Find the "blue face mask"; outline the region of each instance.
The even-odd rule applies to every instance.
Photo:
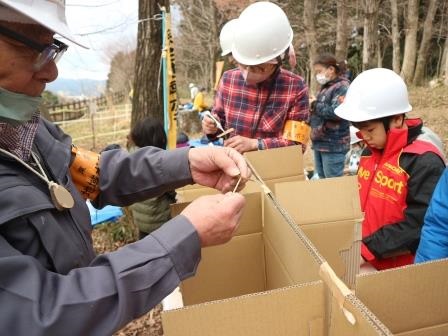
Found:
[[[42,99],[41,97],[33,97],[22,94],[15,93],[4,89],[0,87],[0,122],[5,122],[14,125],[22,124],[30,120],[35,112],[37,111]]]

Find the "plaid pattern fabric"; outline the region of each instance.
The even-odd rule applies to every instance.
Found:
[[[233,69],[225,72],[222,79],[214,102],[213,113],[219,117],[224,128],[235,128],[234,134],[252,138],[261,138],[266,149],[298,144],[292,141],[282,138],[282,132],[286,120],[304,121],[308,122],[309,116],[309,109],[308,88],[301,77],[291,72],[280,68],[272,79],[257,85],[247,85],[239,69]]]
[[[4,149],[17,156],[24,161],[28,161],[30,157],[32,147],[39,123],[40,113],[37,111],[32,117],[30,121],[23,124],[17,126],[13,126],[7,123],[0,122],[0,148]]]

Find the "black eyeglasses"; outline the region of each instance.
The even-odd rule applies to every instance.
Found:
[[[0,34],[17,41],[39,52],[39,54],[34,63],[34,70],[37,71],[41,70],[43,67],[51,61],[57,62],[68,48],[68,45],[56,39],[53,39],[53,43],[48,45],[43,45],[36,42],[26,37],[7,28],[0,26]]]

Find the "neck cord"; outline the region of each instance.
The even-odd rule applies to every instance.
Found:
[[[5,150],[0,148],[0,152],[1,152],[10,157],[16,160],[20,163],[27,168],[41,179],[50,187],[54,184],[57,184],[54,182],[49,180],[45,172],[40,163],[38,158],[37,158],[35,153],[31,151],[31,155],[33,159],[38,167],[41,173],[41,174],[33,169],[31,166],[17,156]]]

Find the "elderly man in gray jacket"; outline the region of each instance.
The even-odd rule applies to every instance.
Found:
[[[65,6],[63,0],[0,0],[0,275],[0,303],[3,308],[0,317],[0,330],[12,335],[109,335],[133,319],[145,313],[172,291],[182,280],[194,274],[200,259],[200,247],[223,243],[229,240],[236,229],[244,206],[244,198],[237,192],[204,197],[192,203],[178,216],[144,239],[126,246],[115,252],[96,256],[92,247],[90,218],[83,196],[90,196],[97,207],[112,204],[124,206],[193,182],[213,187],[225,192],[232,190],[241,177],[241,188],[250,175],[243,158],[235,151],[228,148],[184,149],[164,151],[153,148],[144,148],[130,155],[120,150],[107,151],[95,160],[95,153],[83,153],[72,146],[71,138],[39,115],[37,107],[46,84],[57,77],[56,62],[68,46],[52,37],[56,33],[77,44],[65,22]],[[83,181],[84,174],[89,171],[91,175]]]

